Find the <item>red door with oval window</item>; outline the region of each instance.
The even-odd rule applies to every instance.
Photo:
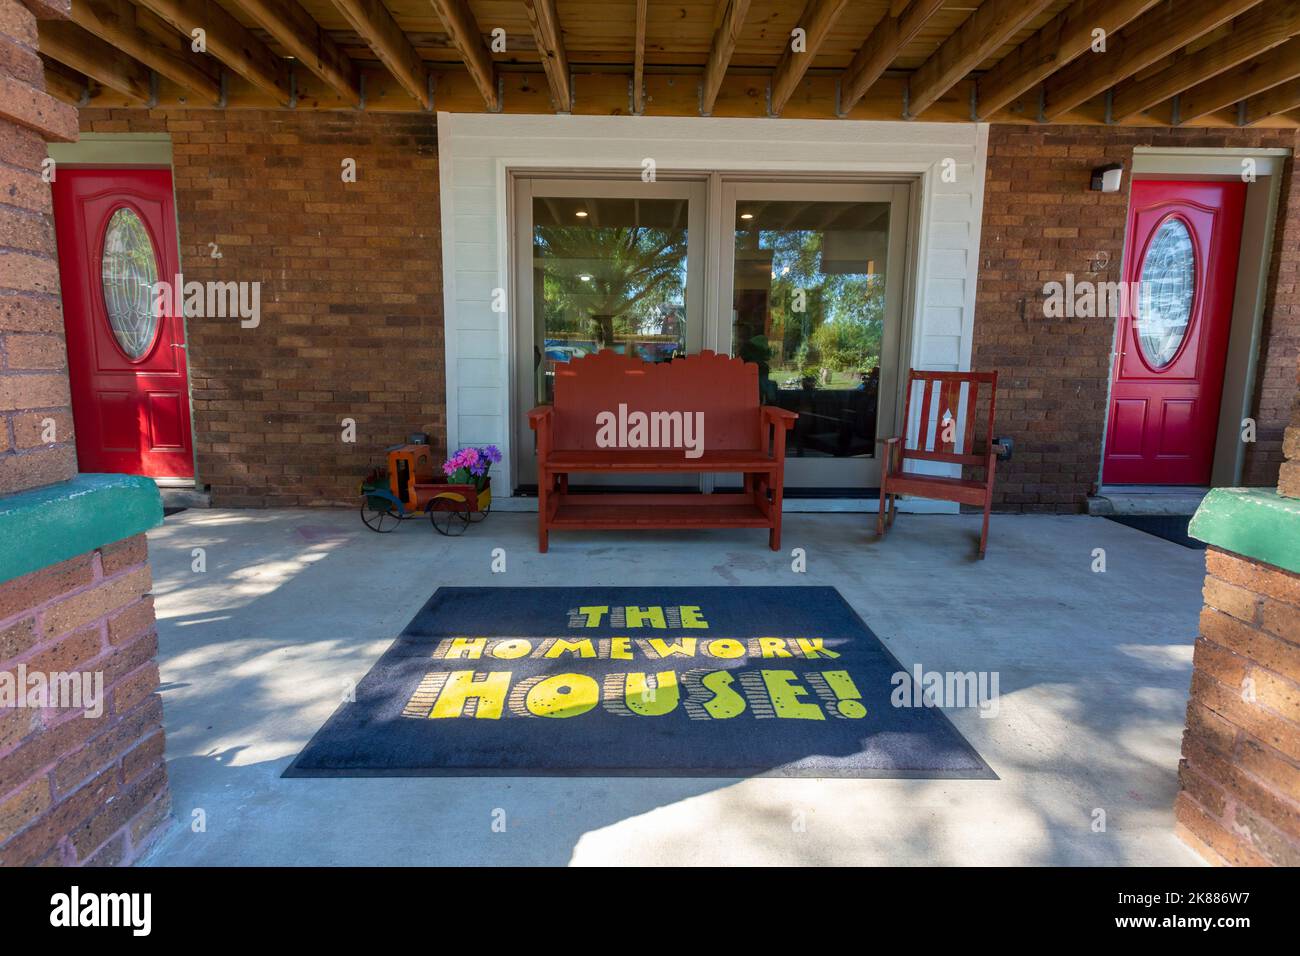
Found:
[[[52,187],[79,470],[188,478],[194,476],[183,319],[166,307],[160,315],[155,308],[155,282],[173,283],[179,270],[171,171],[148,168],[59,168]]]
[[[1211,477],[1234,296],[1246,186],[1240,181],[1134,180],[1132,187],[1123,273],[1129,292],[1118,326],[1103,474],[1105,483],[1209,485]]]

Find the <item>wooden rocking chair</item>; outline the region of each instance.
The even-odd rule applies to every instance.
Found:
[[[985,557],[996,460],[1004,451],[993,439],[997,380],[997,372],[947,372],[910,370],[906,389],[904,435],[882,440],[884,445],[877,535],[882,537],[893,522],[898,494],[983,506],[983,525],[979,545],[979,559]],[[976,466],[986,469],[982,481],[903,470],[908,460]],[[980,387],[988,386],[986,452],[973,452]],[[920,384],[918,406],[913,404],[916,383]],[[964,415],[965,427],[959,427]]]

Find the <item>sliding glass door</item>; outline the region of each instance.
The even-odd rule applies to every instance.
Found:
[[[786,489],[857,494],[878,484],[880,472],[877,439],[891,433],[897,401],[908,187],[899,185],[726,182],[721,212],[729,227],[722,253],[722,274],[730,279],[729,338],[731,353],[759,364],[763,402],[798,412],[799,417],[789,439]]]
[[[535,439],[526,421],[527,408],[552,401],[556,366],[605,348],[658,363],[699,351],[703,336],[704,296],[704,181],[664,182],[518,179],[515,188],[515,242],[518,263],[515,359],[517,403],[516,446],[531,453],[518,456],[518,486],[536,485]],[[636,484],[698,486],[698,476],[678,475],[661,478],[636,476]],[[597,484],[595,476],[582,476],[577,483]]]
[[[787,493],[860,494],[877,485],[880,473],[877,438],[892,432],[898,400],[909,186],[853,183],[746,182],[715,174],[706,178],[648,183],[642,181],[517,177],[513,187],[513,254],[516,262],[512,335],[515,406],[516,488],[536,486],[535,438],[527,423],[527,409],[551,401],[556,367],[605,348],[658,363],[712,348],[759,364],[761,401],[800,413],[788,444]],[[708,490],[736,485],[739,476],[636,476],[635,485],[671,485]],[[575,484],[598,484],[596,476],[580,476]]]

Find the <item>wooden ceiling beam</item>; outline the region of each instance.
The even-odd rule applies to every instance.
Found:
[[[1022,29],[1050,4],[1052,0],[985,0],[909,78],[906,116],[916,118]]]
[[[442,22],[452,44],[457,50],[469,73],[490,111],[498,111],[501,105],[497,88],[496,71],[490,52],[484,43],[482,35],[466,0],[431,0],[432,6]]]
[[[774,72],[771,85],[771,113],[775,116],[779,115],[811,64],[836,21],[847,5],[848,0],[809,0],[795,26],[805,32],[801,51],[795,51],[793,38],[787,38],[785,49]]]
[[[153,96],[152,74],[147,67],[109,43],[91,34],[81,27],[69,21],[43,20],[38,22],[40,51],[54,60],[80,72],[106,86],[142,103],[150,101]]]
[[[1262,55],[1195,86],[1179,94],[1177,124],[1184,125],[1238,102],[1255,97],[1274,87],[1300,77],[1300,37],[1296,37]]]
[[[404,89],[418,101],[424,109],[431,109],[433,104],[430,89],[429,72],[411,42],[381,0],[333,0],[334,5]]]
[[[308,12],[295,0],[235,0],[238,6],[250,15],[306,69],[318,77],[353,106],[363,105],[363,95],[356,67]]]
[[[138,0],[139,4],[169,23],[186,37],[192,39],[196,30],[203,30],[206,51],[258,88],[272,95],[283,105],[287,105],[292,98],[287,64],[214,0]]]
[[[912,0],[896,15],[891,11],[877,23],[840,78],[840,96],[839,111],[842,116],[854,107],[897,57],[903,47],[914,39],[924,25],[943,5],[943,0]]]
[[[701,86],[700,111],[703,116],[711,114],[736,45],[748,11],[750,0],[718,0],[716,19],[717,26],[714,32]]]
[[[648,0],[636,0],[636,22],[634,44],[634,56],[632,96],[632,108],[634,113],[641,114],[645,111],[644,73],[648,10]]]
[[[1296,78],[1272,88],[1245,101],[1242,116],[1243,125],[1249,126],[1258,124],[1262,121],[1300,107],[1300,78]]]
[[[72,22],[193,93],[208,104],[219,105],[222,99],[220,72],[214,61],[193,53],[181,37],[173,35],[174,42],[165,42],[142,29],[139,18],[154,16],[126,0],[76,0],[72,8]]]
[[[981,120],[987,119],[1073,60],[1089,51],[1094,43],[1094,31],[1101,28],[1107,37],[1155,5],[1160,0],[1076,0],[1040,30],[1001,60],[977,81],[976,115]]]
[[[1251,10],[1234,20],[1230,33],[1204,47],[1181,57],[1164,69],[1141,79],[1132,78],[1115,87],[1112,97],[1111,118],[1118,121],[1141,112],[1229,69],[1284,43],[1300,31],[1300,0],[1288,0],[1280,5],[1265,4]]]
[[[51,96],[74,106],[80,106],[84,100],[89,99],[90,81],[85,78],[71,75],[71,71],[65,72],[55,68],[63,66],[47,57],[43,57],[45,89]]]
[[[1166,3],[1134,21],[1116,35],[1108,38],[1106,52],[1078,59],[1049,78],[1043,88],[1043,118],[1053,120],[1185,46],[1191,42],[1258,4],[1261,0],[1183,0],[1177,3]]]
[[[555,0],[524,0],[525,9],[530,23],[544,71],[558,112],[570,112],[572,108],[572,94],[568,62],[564,47],[562,32],[555,7]]]

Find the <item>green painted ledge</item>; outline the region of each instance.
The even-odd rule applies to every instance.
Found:
[[[1251,488],[1218,488],[1210,491],[1203,500],[1190,523],[1188,535],[1218,548],[1229,551],[1300,574],[1300,499],[1282,497],[1273,489]]]
[[[146,477],[113,474],[81,474],[66,482],[21,492],[0,499],[0,582],[8,581],[146,531],[162,522],[162,497],[155,483]]]

